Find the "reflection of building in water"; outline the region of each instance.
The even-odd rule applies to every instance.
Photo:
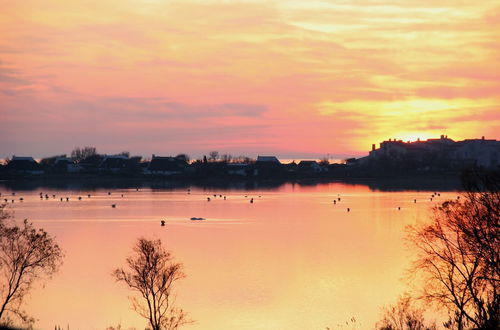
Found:
[[[361,159],[364,162],[384,160],[397,160],[417,163],[445,163],[450,167],[479,166],[489,168],[500,166],[500,141],[486,139],[483,137],[480,139],[471,139],[460,141],[455,141],[442,134],[439,139],[418,140],[414,142],[405,142],[401,140],[390,139],[381,143],[377,150],[374,143],[368,157]]]

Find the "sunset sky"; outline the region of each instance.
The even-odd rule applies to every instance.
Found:
[[[373,144],[392,137],[410,140],[446,135],[456,140],[482,137],[500,139],[500,4],[498,0],[432,0],[232,1],[191,0],[173,1],[136,0],[82,1],[0,0],[0,157],[28,155],[40,157],[70,152],[76,146],[95,146],[101,153],[117,153],[125,150],[145,156],[186,153],[196,158],[212,150],[239,155],[273,154],[285,158],[364,156]]]

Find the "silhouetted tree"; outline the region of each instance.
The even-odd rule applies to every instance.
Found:
[[[173,286],[175,282],[185,277],[185,275],[182,270],[182,264],[174,262],[171,254],[162,247],[160,240],[148,240],[141,237],[133,248],[134,254],[126,259],[128,270],[121,268],[116,269],[112,274],[115,279],[120,282],[124,282],[130,289],[139,293],[142,299],[132,297],[133,308],[142,316],[147,319],[153,330],[165,329],[170,330],[178,329],[182,325],[188,322],[184,310],[176,308],[174,302]]]
[[[245,157],[244,160],[245,163],[255,163],[255,159],[249,157]]]
[[[97,152],[95,147],[89,147],[87,146],[82,148],[78,147],[74,148],[71,153],[71,157],[74,161],[78,163],[84,160],[89,157],[96,155],[97,155]]]
[[[231,161],[234,163],[245,163],[249,164],[250,163],[254,163],[255,161],[255,160],[251,158],[246,156],[240,155],[241,156],[233,157]]]
[[[231,162],[232,158],[233,158],[232,155],[228,154],[224,154],[220,156],[221,161],[227,163]]]
[[[5,209],[5,203],[0,208],[0,324],[9,325],[13,323],[15,318],[30,326],[35,320],[21,310],[23,299],[30,290],[35,281],[53,275],[59,268],[62,262],[63,255],[61,250],[52,237],[42,229],[37,229],[25,219],[20,226],[13,222],[12,216]]]
[[[430,330],[437,329],[436,324],[431,324],[427,325],[424,319],[423,309],[414,306],[412,299],[407,293],[400,298],[396,304],[384,309],[384,314],[382,320],[378,322],[375,327],[378,330]]]
[[[419,227],[410,227],[409,239],[418,249],[418,257],[413,270],[422,274],[424,283],[423,298],[447,308],[452,316],[457,329],[462,329],[468,324],[480,329],[498,329],[500,316],[500,271],[499,267],[500,251],[500,181],[498,175],[469,172],[463,180],[466,191],[461,199],[447,201],[435,208],[431,224]]]
[[[219,152],[217,151],[211,151],[209,154],[209,159],[214,162],[219,158]]]
[[[324,157],[320,159],[319,164],[323,166],[329,166],[330,164],[329,158],[328,157]]]

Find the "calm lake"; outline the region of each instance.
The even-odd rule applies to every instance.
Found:
[[[183,266],[187,277],[177,284],[177,305],[183,308],[195,322],[185,329],[314,329],[337,328],[354,316],[358,329],[370,329],[380,317],[380,307],[394,302],[408,287],[403,279],[413,253],[404,245],[405,226],[427,220],[433,206],[449,198],[456,198],[456,191],[443,192],[431,201],[432,191],[381,191],[362,184],[327,183],[314,185],[286,184],[268,189],[223,189],[207,188],[139,189],[95,189],[89,190],[42,188],[34,190],[14,190],[0,185],[1,198],[15,199],[10,208],[17,220],[26,218],[55,236],[65,253],[64,266],[43,288],[40,284],[27,299],[25,306],[27,311],[37,318],[36,328],[51,329],[56,325],[72,329],[104,329],[109,326],[145,328],[147,322],[132,311],[128,297],[133,294],[109,275],[114,268],[122,266],[138,237],[159,238]],[[191,221],[190,217],[204,217],[205,221]],[[49,199],[40,199],[40,192],[50,195]],[[162,219],[166,220],[166,227],[159,226]]]

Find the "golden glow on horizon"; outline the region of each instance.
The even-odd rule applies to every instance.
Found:
[[[21,152],[40,156],[68,152],[76,145],[95,145],[104,152],[118,152],[126,148],[142,154],[185,152],[197,156],[213,149],[235,154],[301,154],[316,157],[326,154],[349,155],[367,153],[370,145],[395,136],[438,136],[444,133],[456,140],[485,136],[500,139],[500,69],[498,65],[500,30],[500,7],[495,0],[434,3],[430,0],[400,2],[359,0],[351,1],[219,1],[215,0],[157,1],[43,1],[7,2],[0,14],[2,37],[0,41],[0,116],[0,138],[5,141],[4,156]],[[65,139],[69,133],[74,139]]]
[[[412,142],[419,141],[417,140],[423,141],[434,138],[438,138],[433,134],[429,134],[420,132],[410,132],[406,133],[396,134],[395,137],[396,140],[401,140],[405,142]]]
[[[449,111],[457,112],[494,106],[496,103],[496,99],[487,99],[476,101],[465,99],[405,99],[394,101],[370,101],[370,102],[359,100],[343,102],[332,102],[328,101],[317,103],[316,106],[321,115],[333,115],[336,113],[344,111],[376,114],[390,116],[432,115],[438,117],[441,115],[449,116],[443,113]]]

